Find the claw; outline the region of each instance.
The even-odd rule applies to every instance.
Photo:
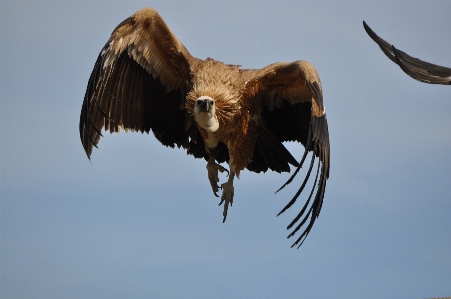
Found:
[[[227,171],[227,176],[229,176],[229,171],[225,168],[219,164],[216,164],[216,167],[217,165],[219,171],[222,173],[225,171],[226,173]]]
[[[207,164],[206,169],[207,167],[208,174],[208,178],[214,194],[217,197],[219,197],[217,193],[218,192],[220,187],[219,187],[217,183],[219,182],[218,171],[222,173],[225,171],[227,172],[227,176],[229,175],[229,171],[222,166],[214,162],[214,160],[210,160]]]
[[[223,190],[220,203],[219,204],[220,206],[223,202],[224,204],[223,217],[223,223],[225,222],[227,215],[228,208],[229,202],[231,207],[233,203],[234,192],[233,181],[234,175],[233,171],[232,174],[227,182],[221,185],[221,189]]]

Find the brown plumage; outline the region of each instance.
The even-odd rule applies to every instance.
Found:
[[[404,52],[396,48],[381,38],[363,21],[364,28],[369,36],[376,42],[387,57],[398,65],[408,75],[417,80],[425,83],[434,84],[451,85],[451,68],[441,66],[426,62],[410,56]]]
[[[290,172],[290,164],[297,168],[282,188],[292,181],[311,151],[311,161],[305,178],[297,193],[279,214],[292,206],[304,188],[317,160],[317,170],[309,197],[298,215],[287,228],[291,229],[298,222],[289,236],[293,236],[301,227],[306,226],[303,232],[293,245],[300,246],[310,231],[321,209],[328,177],[330,152],[328,130],[320,79],[314,67],[309,62],[276,63],[259,70],[242,69],[236,65],[228,65],[210,58],[203,60],[193,57],[170,30],[155,10],[146,7],[118,25],[99,55],[89,80],[80,116],[80,137],[88,158],[100,140],[102,130],[118,133],[121,128],[126,131],[153,132],[156,138],[165,146],[184,148],[191,156],[207,159],[208,178],[215,196],[219,189],[223,190],[220,204],[224,202],[223,222],[227,216],[228,206],[234,202],[233,178],[246,168],[254,172],[265,172],[269,169],[279,172]],[[293,141],[302,143],[306,149],[299,164],[281,142]],[[228,171],[218,163],[229,162],[230,174],[227,182],[218,187],[218,172]]]

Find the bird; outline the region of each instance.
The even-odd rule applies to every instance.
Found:
[[[215,196],[222,190],[219,206],[223,204],[223,223],[234,200],[234,179],[245,169],[258,174],[270,170],[278,173],[294,171],[286,182],[277,192],[292,182],[304,164],[308,165],[305,177],[297,192],[277,216],[281,214],[294,204],[308,183],[313,181],[309,195],[301,210],[287,228],[290,232],[288,238],[292,237],[303,227],[302,233],[290,247],[300,247],[309,233],[321,210],[330,168],[330,143],[321,82],[317,71],[311,63],[303,60],[292,62],[278,62],[259,69],[244,69],[239,65],[227,64],[209,57],[203,60],[192,56],[170,29],[154,8],[143,8],[119,24],[114,30],[98,56],[88,81],[80,115],[79,129],[81,142],[90,162],[93,148],[98,148],[99,141],[105,131],[115,132],[124,131],[147,133],[151,131],[159,142],[166,147],[185,149],[188,155],[205,159],[209,183]],[[283,142],[300,142],[305,149],[299,162],[285,147]],[[228,176],[227,181],[219,185],[219,172]],[[220,164],[227,163],[229,170]]]
[[[391,45],[383,39],[381,38],[363,21],[363,25],[366,32],[379,46],[385,55],[394,62],[408,75],[418,81],[431,84],[451,85],[451,68],[438,65],[423,61],[417,58],[412,57]]]

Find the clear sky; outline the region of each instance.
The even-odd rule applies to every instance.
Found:
[[[5,1],[1,0],[1,298],[312,298],[421,298],[451,296],[451,87],[421,83],[410,78],[384,55],[362,28],[363,19],[379,35],[410,55],[434,63],[451,67],[451,1],[220,2],[48,1]],[[222,209],[213,195],[207,179],[206,162],[189,156],[182,150],[163,147],[153,135],[129,134],[106,135],[93,152],[91,165],[84,152],[79,137],[78,122],[85,89],[96,58],[115,26],[138,10],[147,6],[154,6],[193,56],[203,59],[209,57],[246,68],[260,68],[277,61],[309,60],[316,67],[321,77],[331,140],[331,170],[322,211],[309,236],[299,250],[291,249],[285,228],[302,206],[302,202],[283,215],[276,217],[301,183],[301,176],[286,190],[273,194],[288,179],[289,174],[243,172],[235,184],[235,199],[226,222],[222,224]],[[303,152],[301,146],[287,145],[298,160]]]

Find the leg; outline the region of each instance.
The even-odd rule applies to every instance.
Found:
[[[234,192],[233,181],[235,175],[236,174],[232,171],[229,178],[227,182],[221,185],[221,187],[223,191],[219,205],[221,205],[225,200],[224,206],[223,217],[224,215],[223,222],[225,222],[227,216],[228,204],[230,203],[231,207],[233,203]]]
[[[211,155],[210,154],[209,159],[209,160],[206,167],[208,172],[208,178],[209,180],[215,196],[218,197],[217,192],[219,191],[219,187],[217,184],[219,181],[218,172],[219,170],[222,174],[226,170],[228,174],[228,170],[223,167],[215,162],[215,156]]]

